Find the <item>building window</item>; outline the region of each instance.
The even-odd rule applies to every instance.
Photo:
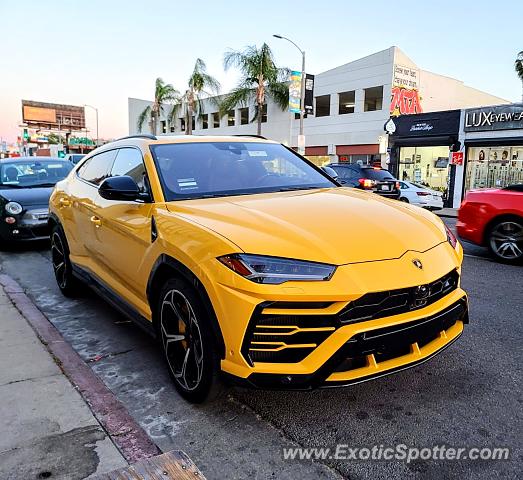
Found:
[[[220,119],[219,112],[214,112],[212,115],[213,124],[213,128],[219,128],[220,126]]]
[[[325,95],[321,96],[317,96],[316,99],[316,111],[315,115],[316,117],[320,117],[329,116],[330,114],[330,95]]]
[[[295,119],[298,120],[300,119],[300,113],[295,113],[294,116]],[[307,118],[307,113],[304,113],[304,118]]]
[[[350,91],[344,92],[339,93],[339,115],[354,113],[355,107],[355,91]]]
[[[235,112],[234,110],[230,110],[227,115],[228,126],[235,126]]]
[[[209,115],[207,114],[203,114],[202,119],[202,129],[208,129],[209,125],[208,124],[208,119]]]
[[[181,131],[185,131],[186,127],[186,125],[185,118],[180,118],[180,129]]]
[[[267,121],[267,104],[264,104],[262,108],[262,123],[266,123]]]
[[[164,134],[167,133],[167,122],[164,120],[163,119],[160,123],[161,132]]]
[[[170,125],[170,130],[171,134],[173,132],[175,132],[175,127],[174,125]]]
[[[373,87],[364,89],[364,111],[374,111],[382,109],[383,91],[383,85],[378,87]]]
[[[192,130],[195,130],[196,128],[195,116],[192,116],[192,119],[191,124]]]
[[[243,108],[241,108],[239,109],[240,113],[240,123],[241,125],[245,125],[249,123],[249,108],[247,107]]]

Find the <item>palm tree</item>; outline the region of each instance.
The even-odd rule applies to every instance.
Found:
[[[515,62],[515,70],[518,76],[522,83],[523,85],[523,51],[520,51],[517,56]],[[522,95],[522,103],[523,101],[523,93]]]
[[[185,93],[178,102],[174,104],[168,117],[168,121],[172,124],[176,119],[180,108],[184,108],[184,115],[186,123],[185,133],[189,135],[192,134],[192,121],[193,115],[199,116],[203,116],[202,95],[210,97],[211,101],[216,102],[215,97],[211,96],[218,94],[220,87],[219,82],[213,77],[207,73],[207,68],[205,63],[202,59],[198,58],[195,63],[194,69],[188,81],[188,88]]]
[[[157,131],[158,120],[163,110],[165,104],[173,103],[179,101],[179,92],[170,84],[166,84],[161,78],[157,78],[155,84],[155,91],[153,104],[145,108],[138,117],[137,126],[139,132],[141,132],[143,125],[148,118],[151,129],[151,133],[155,135]]]
[[[268,45],[264,43],[260,48],[249,46],[243,51],[230,51],[225,53],[224,60],[224,66],[226,70],[233,66],[239,68],[241,75],[240,83],[220,102],[220,112],[222,116],[238,105],[247,105],[254,100],[255,106],[255,111],[252,121],[257,120],[257,134],[261,135],[263,107],[268,97],[284,111],[288,106],[288,87],[287,82],[289,75],[289,70],[285,68],[279,68],[275,65],[273,55]]]

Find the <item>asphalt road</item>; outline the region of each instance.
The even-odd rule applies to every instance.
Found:
[[[471,321],[461,339],[443,353],[424,365],[388,377],[342,389],[319,390],[312,392],[273,392],[236,389],[213,403],[194,406],[183,401],[171,385],[157,346],[140,330],[91,293],[77,300],[64,299],[55,284],[46,244],[23,247],[0,253],[0,268],[19,282],[65,338],[111,389],[163,450],[184,449],[209,479],[304,479],[339,478],[364,479],[518,478],[521,471],[522,409],[521,380],[521,339],[523,335],[523,268],[498,264],[490,260],[483,249],[467,245],[462,282],[470,297]],[[507,461],[415,461],[409,464],[396,461],[289,461],[282,458],[282,448],[292,446],[334,447],[338,444],[365,447],[376,445],[393,446],[400,443],[421,447],[440,445],[459,447],[510,447],[512,457]],[[447,219],[452,227],[455,220]]]

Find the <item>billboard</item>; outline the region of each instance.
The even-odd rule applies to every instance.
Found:
[[[400,65],[394,65],[393,78],[393,82],[391,96],[390,112],[391,116],[395,116],[411,114],[418,114],[423,112],[421,104],[421,99],[419,93],[419,70],[417,69]]]
[[[31,128],[46,129],[52,130],[79,131],[85,129],[85,112],[84,107],[26,100],[22,100],[22,116],[23,122]]]

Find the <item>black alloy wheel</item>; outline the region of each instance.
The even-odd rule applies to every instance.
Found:
[[[79,291],[79,281],[73,276],[71,263],[69,259],[69,250],[63,229],[57,225],[52,229],[51,236],[51,256],[52,264],[57,284],[62,293],[68,297],[73,297],[78,295]]]
[[[214,342],[205,310],[196,292],[186,283],[178,279],[170,279],[162,290],[158,310],[158,326],[160,339],[170,375],[179,393],[190,402],[197,403],[203,402],[218,381],[215,377],[217,372],[217,365]]]

